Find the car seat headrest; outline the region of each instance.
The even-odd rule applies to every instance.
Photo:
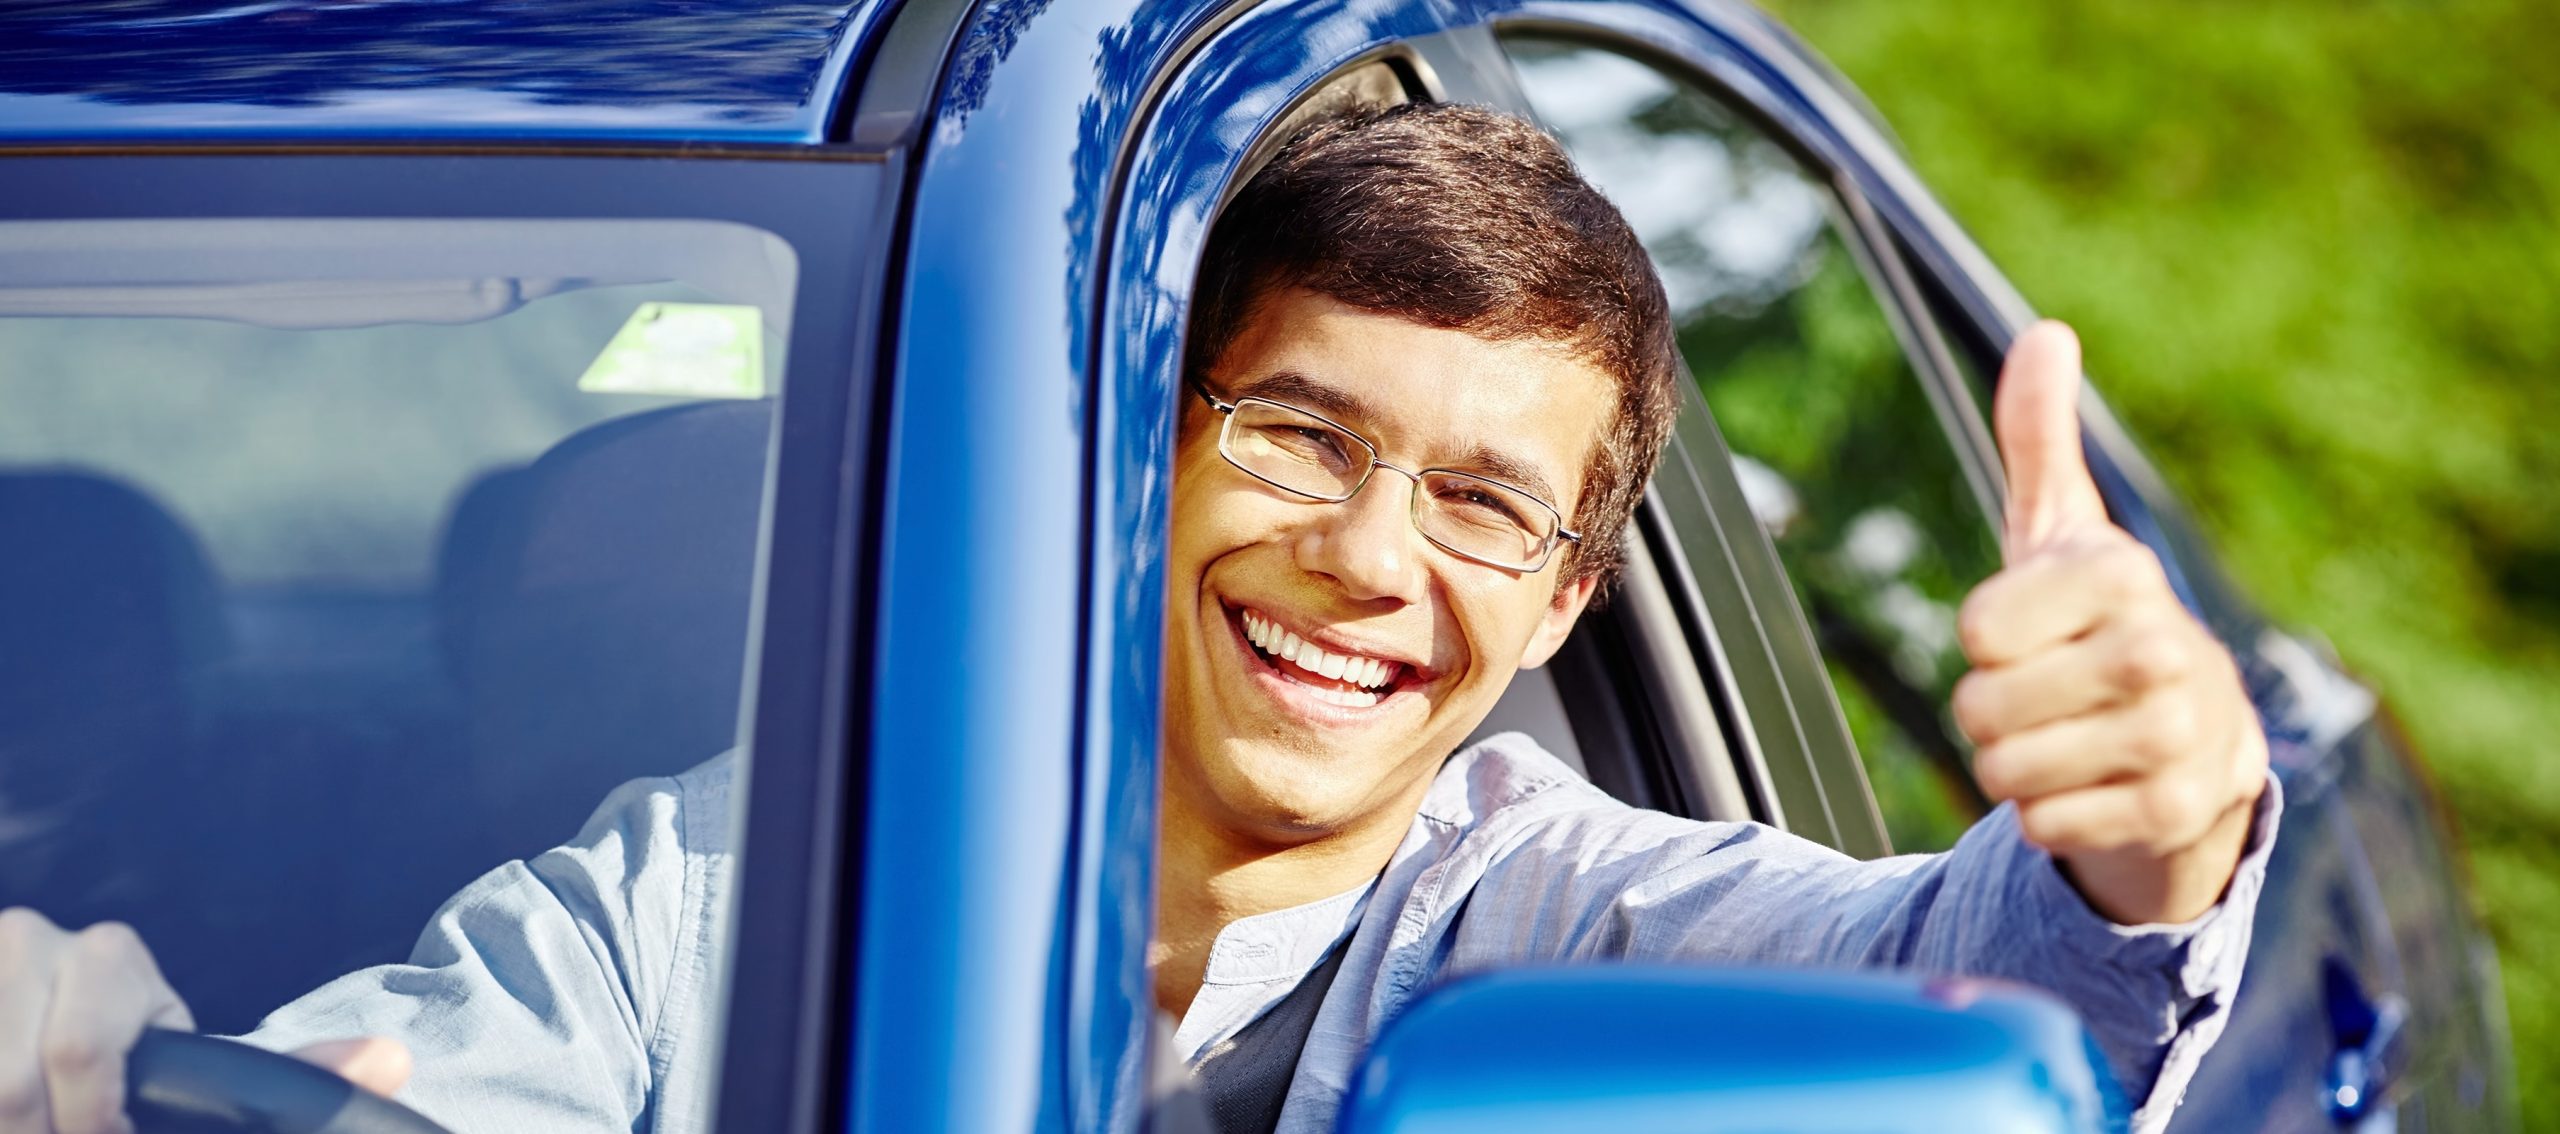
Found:
[[[774,409],[766,400],[690,404],[617,419],[570,437],[523,470],[487,478],[457,510],[443,598],[449,604],[446,643],[457,655],[474,776],[503,833],[504,853],[527,854],[569,836],[599,797],[625,779],[678,772],[735,744]]]
[[[0,903],[39,884],[59,907],[80,888],[59,872],[88,870],[96,856],[71,851],[73,837],[92,845],[111,845],[119,822],[140,822],[149,787],[181,781],[192,753],[195,683],[225,649],[215,577],[195,537],[154,500],[127,484],[82,471],[49,468],[0,473],[0,584]],[[52,820],[76,815],[76,832]]]

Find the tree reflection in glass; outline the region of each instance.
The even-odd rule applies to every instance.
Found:
[[[1997,541],[1874,294],[1836,228],[1831,193],[1764,133],[1706,94],[1631,59],[1593,47],[1514,38],[1508,45],[1530,101],[1589,178],[1616,202],[1655,259],[1677,322],[1680,348],[1731,450],[1745,495],[1781,557],[1815,630],[1843,710],[1897,851],[1947,848],[1984,807],[1966,769],[1972,753],[1945,708],[1965,664],[1955,636],[1955,613],[1968,589],[1999,567]]]

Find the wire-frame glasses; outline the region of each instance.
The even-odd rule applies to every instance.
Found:
[[[1196,385],[1198,394],[1223,417],[1219,446],[1222,456],[1237,468],[1273,486],[1316,501],[1339,504],[1356,496],[1376,469],[1384,468],[1414,480],[1411,519],[1418,531],[1436,545],[1462,558],[1507,570],[1530,573],[1543,569],[1560,541],[1580,542],[1580,533],[1564,528],[1561,513],[1551,504],[1518,488],[1468,473],[1446,469],[1409,470],[1378,460],[1376,447],[1355,432],[1311,411],[1261,397],[1245,397],[1229,402]]]

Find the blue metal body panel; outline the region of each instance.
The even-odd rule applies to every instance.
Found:
[[[2018,986],[1861,973],[1783,972],[1666,966],[1585,966],[1521,970],[1464,978],[1418,1003],[1382,1033],[1344,1103],[1342,1134],[1502,1134],[1601,1128],[1617,1134],[1936,1134],[1949,1130],[2091,1134],[2124,1127],[2125,1105],[2092,1065],[2093,1043],[2070,1010],[2046,994]]]
[[[815,143],[825,141],[847,75],[889,6],[886,0],[801,0],[772,4],[678,0],[507,3],[499,0],[395,0],[374,3],[268,0],[209,5],[166,0],[123,0],[117,3],[14,6],[0,12],[0,144],[34,142],[410,141]]]

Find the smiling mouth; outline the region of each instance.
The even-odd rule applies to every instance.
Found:
[[[1251,610],[1238,608],[1230,611],[1238,634],[1251,653],[1273,675],[1300,688],[1321,702],[1346,708],[1370,708],[1387,700],[1414,672],[1404,663],[1326,650],[1281,627],[1277,622]]]

